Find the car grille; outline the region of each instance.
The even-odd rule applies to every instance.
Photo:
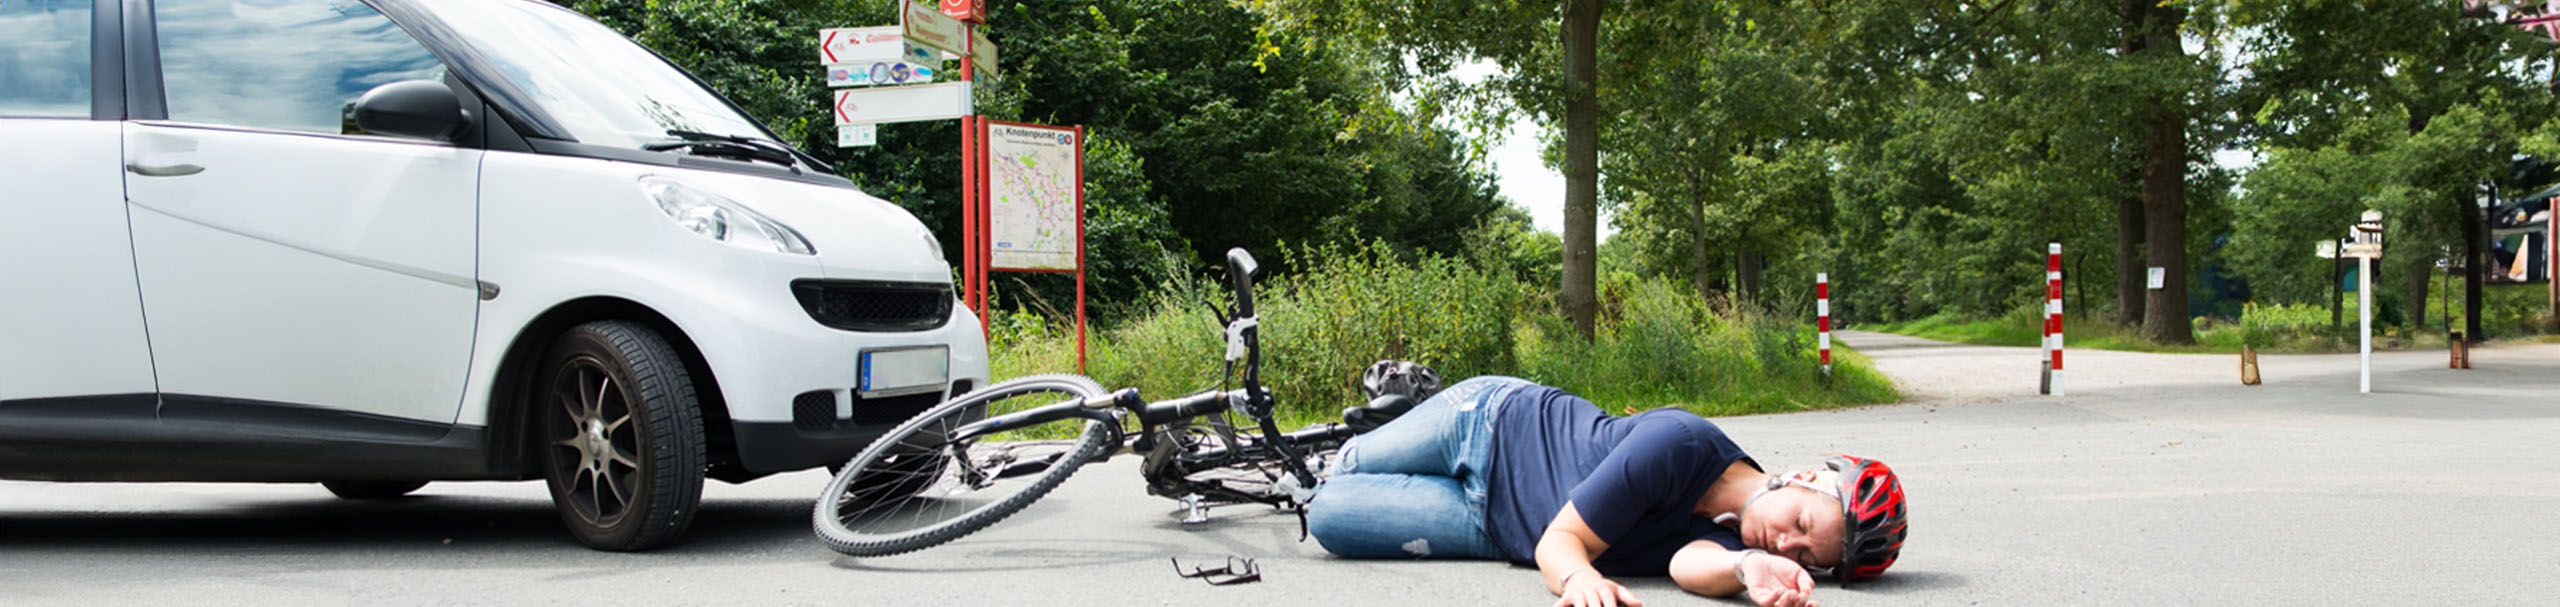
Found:
[[[794,426],[805,431],[816,431],[832,429],[836,424],[836,399],[834,390],[821,390],[803,393],[793,399]]]
[[[929,330],[943,326],[949,318],[953,299],[949,285],[936,283],[900,283],[812,280],[799,280],[792,284],[794,295],[813,319],[826,326],[845,330],[889,332]]]
[[[941,402],[942,393],[937,392],[901,396],[864,399],[857,398],[853,404],[853,413],[848,422],[864,426],[896,424],[910,419]]]

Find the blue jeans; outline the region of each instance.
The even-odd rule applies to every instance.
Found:
[[[1515,389],[1533,384],[1517,378],[1484,375],[1450,386],[1384,426],[1349,441],[1343,448],[1336,473],[1320,485],[1306,508],[1309,531],[1326,550],[1341,556],[1359,558],[1437,558],[1492,559],[1501,557],[1485,530],[1487,491],[1484,475],[1498,407]]]

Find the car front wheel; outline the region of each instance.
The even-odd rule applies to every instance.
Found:
[[[626,321],[598,321],[577,326],[557,339],[546,356],[538,382],[536,404],[546,478],[558,513],[582,545],[601,550],[629,551],[653,548],[682,534],[693,518],[700,499],[705,469],[705,450],[701,417],[690,376],[674,349],[653,329]]]

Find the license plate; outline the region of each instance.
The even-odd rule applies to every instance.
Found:
[[[860,382],[856,392],[865,397],[892,396],[941,390],[948,382],[948,349],[944,346],[919,347],[864,351],[860,357]]]

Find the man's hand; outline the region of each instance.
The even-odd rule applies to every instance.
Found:
[[[1625,588],[1594,570],[1575,575],[1567,580],[1554,607],[1642,607],[1642,602],[1638,600]]]
[[[1755,552],[1746,553],[1740,567],[1745,574],[1743,580],[1749,598],[1760,607],[1818,607],[1818,603],[1809,598],[1814,586],[1813,578],[1801,565],[1790,559]]]

